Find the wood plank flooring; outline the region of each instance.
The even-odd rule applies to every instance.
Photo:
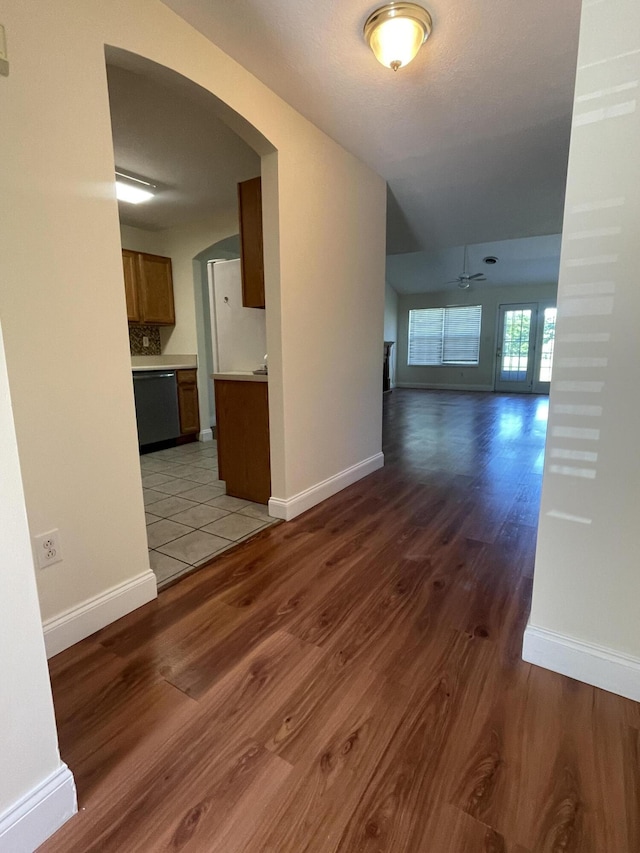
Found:
[[[50,661],[62,756],[76,775],[81,812],[41,849],[45,851],[244,853],[634,853],[640,851],[640,705],[521,662],[520,649],[530,603],[547,400],[537,397],[397,390],[385,400],[385,468],[289,523],[271,528],[162,592],[158,599]]]

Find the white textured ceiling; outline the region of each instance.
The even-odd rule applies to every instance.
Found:
[[[146,178],[158,186],[158,192],[152,201],[137,205],[119,202],[120,219],[124,224],[154,230],[172,227],[232,209],[237,203],[237,182],[260,174],[260,157],[216,116],[213,99],[193,84],[187,85],[178,75],[160,72],[159,67],[121,52],[110,52],[107,69],[115,162],[118,169],[128,174]]]
[[[558,280],[561,234],[551,236],[533,237],[469,245],[467,270],[469,274],[483,273],[488,281],[471,283],[470,292],[477,292],[494,287],[533,284],[557,284]],[[457,292],[458,287],[454,280],[463,271],[464,245],[431,252],[423,252],[389,255],[387,259],[386,279],[398,293],[407,294],[441,291]],[[484,263],[483,259],[488,256],[498,257],[498,263],[491,266]]]
[[[561,228],[581,0],[424,0],[435,21],[432,36],[411,65],[394,73],[379,64],[362,39],[362,25],[377,3],[358,0],[164,0],[171,7],[309,119],[382,175],[389,183],[388,252],[435,251],[449,246],[557,233]]]

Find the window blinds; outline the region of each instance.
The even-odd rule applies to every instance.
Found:
[[[458,364],[477,365],[479,361],[479,351],[482,305],[424,309],[414,309],[409,312],[409,342],[408,365],[435,365]]]

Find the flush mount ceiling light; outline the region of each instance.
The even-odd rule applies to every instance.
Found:
[[[118,200],[134,204],[138,204],[149,200],[154,197],[156,186],[145,180],[116,171],[116,195]]]
[[[380,63],[396,71],[410,62],[431,33],[433,24],[430,13],[416,3],[392,2],[379,8],[370,15],[364,26],[364,37]]]

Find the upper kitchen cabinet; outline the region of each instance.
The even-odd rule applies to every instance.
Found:
[[[244,307],[257,308],[265,308],[262,210],[261,177],[238,183],[240,235],[243,303]]]
[[[127,250],[123,250],[123,261],[127,310],[129,322],[153,325],[175,325],[175,317],[171,258]]]
[[[137,275],[137,257],[138,253],[128,250],[122,250],[127,316],[129,322],[140,322],[140,312],[138,296]]]

